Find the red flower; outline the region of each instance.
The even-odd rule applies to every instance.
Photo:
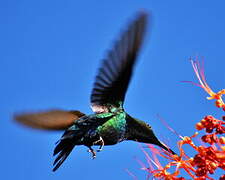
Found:
[[[185,171],[192,179],[197,180],[207,180],[205,179],[214,180],[209,175],[214,174],[217,169],[225,170],[225,146],[222,145],[225,144],[225,137],[223,136],[225,133],[225,116],[222,117],[222,120],[217,119],[211,115],[207,115],[199,122],[195,126],[198,131],[204,130],[206,134],[201,137],[203,144],[206,143],[204,146],[200,145],[199,146],[194,143],[193,140],[198,134],[198,132],[191,136],[184,136],[178,135],[182,140],[178,141],[179,155],[173,155],[164,150],[160,151],[156,149],[152,146],[148,145],[149,148],[152,152],[152,157],[148,155],[146,151],[142,149],[144,153],[149,164],[149,168],[145,167],[143,169],[150,173],[153,177],[157,179],[174,180],[184,180],[184,177],[178,177],[181,171]],[[206,99],[216,99],[215,103],[217,107],[222,108],[225,112],[225,105],[222,99],[222,95],[225,94],[225,88],[217,93],[213,92],[207,83],[205,78],[204,71],[201,64],[197,61],[191,60],[192,65],[195,73],[199,81],[197,85],[201,87],[211,96]],[[189,157],[185,151],[183,147],[184,143],[190,146],[197,152],[193,157]],[[163,167],[160,163],[157,156],[160,156],[168,160],[167,165]],[[225,174],[220,176],[220,180],[225,180]],[[173,129],[169,127],[169,129],[177,134]],[[156,166],[156,169],[152,168]],[[207,143],[209,145],[207,148]]]

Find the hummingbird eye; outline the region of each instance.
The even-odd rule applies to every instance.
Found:
[[[151,126],[147,123],[146,122],[147,126],[147,127],[151,128]]]

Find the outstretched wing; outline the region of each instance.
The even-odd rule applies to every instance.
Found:
[[[66,129],[74,123],[74,121],[85,115],[79,111],[73,111],[55,110],[51,110],[49,111],[34,113],[28,113],[16,114],[14,115],[14,119],[18,122],[29,127],[40,129],[53,130],[64,130]]]
[[[97,113],[108,112],[109,108],[108,104],[118,107],[122,106],[131,76],[136,59],[143,40],[144,35],[147,22],[147,14],[143,12],[137,15],[139,16],[128,26],[126,31],[122,34],[120,40],[116,41],[114,46],[108,53],[107,57],[104,59],[96,77],[91,95],[91,102],[92,110]]]

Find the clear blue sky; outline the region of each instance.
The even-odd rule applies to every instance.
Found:
[[[133,179],[123,170],[127,168],[141,179],[145,179],[145,173],[139,169],[138,163],[134,160],[135,156],[143,160],[144,156],[136,142],[124,142],[114,146],[105,147],[103,152],[97,154],[97,159],[92,160],[86,151],[86,147],[77,147],[59,170],[55,173],[51,172],[53,159],[52,155],[54,144],[61,136],[61,132],[47,132],[23,128],[12,121],[12,113],[17,112],[35,110],[41,110],[54,108],[77,109],[87,113],[91,113],[89,102],[90,93],[95,74],[101,60],[121,31],[140,9],[145,9],[152,12],[152,22],[131,83],[127,93],[125,108],[132,115],[146,121],[152,125],[157,135],[168,142],[176,150],[177,137],[168,130],[157,118],[158,113],[175,129],[182,135],[192,135],[194,131],[193,127],[197,121],[207,114],[213,114],[220,118],[221,112],[214,107],[212,102],[205,100],[206,94],[202,89],[189,84],[179,82],[185,80],[197,81],[187,58],[197,55],[204,56],[206,76],[209,84],[217,91],[225,87],[225,13],[224,9],[225,4],[223,0],[212,1],[208,0],[172,0],[168,1],[158,0],[116,0],[110,1],[96,0],[90,1],[84,0],[80,1],[70,0],[63,1],[51,0],[47,1],[9,0],[0,2],[0,99],[1,103],[0,107],[1,127],[0,135],[1,139],[0,152],[1,157],[0,168],[0,178],[6,180],[41,180],[49,180],[72,179],[81,180],[96,179],[100,180]]]

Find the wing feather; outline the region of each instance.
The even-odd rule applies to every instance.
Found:
[[[138,15],[138,16],[128,27],[126,31],[122,34],[120,40],[116,41],[114,46],[107,54],[107,58],[103,59],[102,64],[99,69],[95,80],[91,95],[91,104],[93,111],[97,113],[101,113],[109,110],[108,106],[109,104],[116,107],[120,107],[124,101],[126,92],[132,75],[133,67],[135,63],[138,53],[142,43],[145,32],[147,21],[147,14],[143,12]]]
[[[76,120],[85,115],[79,111],[68,111],[60,110],[56,109],[58,110],[51,110],[43,112],[29,113],[14,114],[14,119],[21,124],[25,125],[29,127],[38,129],[55,130],[64,130],[66,129],[73,124]]]

